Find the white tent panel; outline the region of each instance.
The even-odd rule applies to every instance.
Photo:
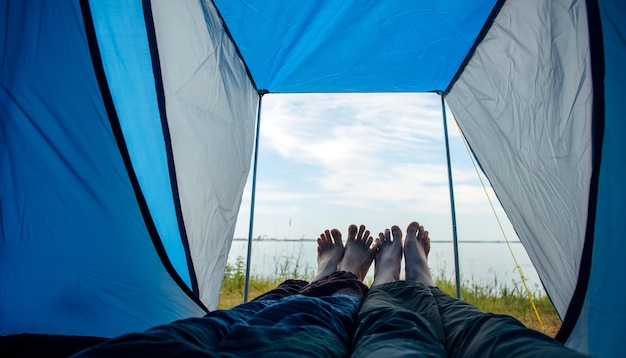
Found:
[[[525,247],[545,287],[561,317],[565,314],[576,285],[586,228],[592,152],[591,129],[592,91],[587,20],[585,2],[569,0],[547,1],[535,0],[521,0],[506,2],[474,55],[446,98],[473,150]]]
[[[243,191],[250,166],[250,160],[254,142],[254,126],[258,101],[258,96],[230,39],[225,33],[218,15],[211,2],[158,0],[151,2],[162,71],[167,118],[170,132],[182,211],[201,299],[210,310],[216,308],[225,267]]]

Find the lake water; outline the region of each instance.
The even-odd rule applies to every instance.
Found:
[[[500,288],[504,286],[511,289],[523,287],[519,272],[515,270],[516,266],[511,251],[515,257],[525,277],[526,284],[532,292],[539,294],[545,294],[537,274],[522,244],[518,242],[511,242],[510,247],[504,242],[459,242],[459,263],[462,283]],[[316,240],[252,240],[251,273],[262,276],[280,276],[281,272],[289,277],[296,267],[299,274],[315,273],[317,269],[316,257],[317,253],[316,249],[317,245]],[[433,276],[443,275],[453,281],[455,280],[454,261],[454,251],[452,242],[432,241],[431,246],[431,251],[429,255],[429,265]],[[247,253],[247,239],[234,239],[231,248],[228,260],[229,264],[234,264],[239,256],[245,260]],[[372,265],[368,276],[372,277],[374,269]]]

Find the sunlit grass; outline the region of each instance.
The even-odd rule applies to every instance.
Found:
[[[549,299],[537,291],[532,293],[533,299],[544,326],[543,330],[533,310],[526,292],[521,286],[515,285],[511,287],[498,282],[494,273],[494,281],[488,284],[484,283],[479,284],[468,281],[462,282],[461,293],[462,299],[486,312],[505,314],[515,317],[528,327],[542,332],[554,338],[560,328],[561,321]],[[275,269],[273,277],[268,277],[252,274],[250,278],[250,285],[247,298],[251,300],[272,289],[285,280],[290,278],[310,281],[314,277],[315,271],[309,267],[302,267],[299,257],[288,256],[275,259]],[[234,264],[227,264],[224,280],[221,290],[217,309],[227,309],[243,303],[243,297],[245,277],[245,266],[243,258],[238,257]],[[439,272],[434,278],[436,285],[443,291],[453,296],[457,295],[454,280]],[[371,278],[367,278],[365,284],[371,286]]]

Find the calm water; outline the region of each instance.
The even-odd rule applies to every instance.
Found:
[[[460,242],[459,247],[459,263],[462,282],[499,287],[505,286],[509,288],[522,287],[520,275],[515,268],[515,263],[511,251],[524,274],[528,287],[534,292],[543,294],[544,292],[536,272],[523,246],[518,242],[511,243],[511,250],[505,242]],[[251,269],[252,274],[267,276],[274,276],[286,271],[291,274],[298,263],[297,271],[301,274],[315,273],[317,269],[316,258],[317,241],[311,240],[283,241],[260,241],[254,240],[252,244]],[[434,276],[444,275],[453,281],[455,277],[453,244],[449,242],[441,242],[433,241],[429,258],[429,265]],[[235,239],[232,244],[228,260],[232,265],[238,257],[246,258],[247,253],[247,239]],[[368,276],[372,276],[374,271],[372,266]]]

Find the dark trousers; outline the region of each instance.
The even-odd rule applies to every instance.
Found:
[[[298,280],[287,280],[274,289],[250,302],[239,305],[231,309],[213,311],[203,317],[189,318],[153,328],[145,332],[128,334],[107,341],[77,355],[81,357],[130,357],[145,356],[156,357],[183,356],[187,357],[248,356],[258,357],[273,356],[345,357],[350,355],[356,312],[369,289],[356,279],[355,275],[345,272],[337,272],[312,283]]]
[[[559,342],[539,332],[525,327],[522,323],[510,316],[485,313],[470,304],[447,295],[435,287],[431,287],[412,282],[399,281],[373,287],[364,300],[358,313],[354,343],[353,357],[403,357],[408,356],[431,357],[583,357],[585,356],[565,347]]]

